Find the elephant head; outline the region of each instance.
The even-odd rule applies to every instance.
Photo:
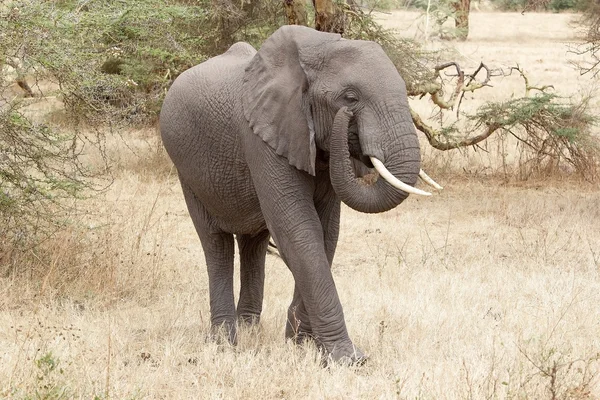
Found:
[[[411,193],[428,194],[413,187],[420,172],[420,154],[419,143],[409,110],[405,84],[391,61],[379,45],[374,42],[342,39],[340,35],[319,32],[307,27],[287,26],[281,28],[266,41],[246,68],[242,98],[245,116],[254,132],[280,155],[287,158],[289,164],[312,175],[316,174],[315,166],[318,150],[328,153],[332,186],[341,200],[358,211],[371,213],[387,211],[397,206]],[[383,178],[370,186],[361,183],[354,174],[350,157],[360,160],[369,168],[375,167]]]

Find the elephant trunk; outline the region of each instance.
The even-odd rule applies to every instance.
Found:
[[[342,201],[350,207],[360,212],[371,213],[385,212],[397,206],[407,197],[409,193],[427,194],[412,187],[416,182],[419,171],[420,159],[406,159],[406,154],[386,154],[385,166],[380,162],[377,168],[384,179],[379,179],[372,185],[365,184],[355,176],[351,163],[348,145],[348,125],[352,114],[344,106],[335,116],[330,142],[330,177],[333,188]],[[370,158],[377,164],[378,159]],[[401,183],[394,182],[394,179]],[[391,184],[386,180],[390,180]]]

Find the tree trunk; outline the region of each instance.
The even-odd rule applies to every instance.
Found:
[[[308,21],[307,20],[307,14],[305,6],[305,0],[284,0],[284,4],[289,26],[290,25],[301,25],[306,26]]]
[[[315,29],[319,31],[343,34],[345,29],[346,17],[343,8],[343,2],[341,2],[342,6],[334,3],[334,0],[312,0],[315,11]]]
[[[315,29],[319,31],[343,34],[347,20],[344,10],[345,1],[335,0],[312,0],[315,12]],[[305,6],[305,0],[283,0],[288,22],[291,25],[308,25],[308,21]],[[353,4],[352,0],[348,3]]]
[[[466,40],[468,36],[469,28],[469,20],[470,4],[470,0],[455,0],[451,3],[454,13],[456,35],[459,40]]]

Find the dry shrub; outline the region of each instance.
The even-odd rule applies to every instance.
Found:
[[[519,344],[519,351],[522,357],[519,367],[514,369],[522,373],[512,385],[516,393],[542,393],[550,399],[555,400],[563,399],[582,400],[595,398],[592,392],[598,381],[598,363],[600,359],[600,353],[591,353],[589,357],[581,358],[574,358],[567,343],[562,346],[543,346],[535,352],[530,352],[524,347]]]
[[[497,124],[502,135],[509,135],[516,139],[518,160],[512,169],[519,179],[526,180],[531,177],[541,177],[564,173],[575,173],[588,180],[595,180],[599,174],[598,164],[600,149],[590,132],[597,119],[589,111],[589,97],[580,101],[572,102],[553,94],[541,93],[537,95],[519,98],[500,103],[489,103],[481,107],[471,120],[476,121],[476,127]],[[508,169],[504,162],[505,175]]]
[[[572,62],[576,68],[578,68],[581,74],[590,74],[595,77],[600,71],[598,67],[600,66],[600,2],[593,0],[580,0],[578,6],[582,12],[574,24],[578,30],[583,40],[583,42],[570,45],[570,51],[579,57]]]
[[[168,176],[176,173],[173,165],[163,145],[157,128],[145,129],[137,131],[129,131],[119,135],[115,140],[117,141],[112,144],[113,152],[111,156],[113,168],[113,172],[118,176],[133,175],[139,176],[143,181],[158,180],[167,178]]]
[[[164,147],[160,141],[158,141],[144,154],[134,154],[134,156],[129,163],[123,166],[124,170],[128,173],[133,173],[139,175],[143,180],[150,179],[163,179],[175,172],[173,164],[168,156]]]
[[[143,301],[154,296],[154,290],[161,278],[160,265],[163,257],[162,250],[162,236],[151,232],[149,225],[156,209],[152,207],[146,216],[128,224],[124,224],[111,215],[109,209],[104,216],[95,216],[103,223],[85,223],[83,219],[58,233],[26,252],[14,252],[14,247],[6,246],[0,249],[0,256],[10,257],[10,263],[3,263],[3,268],[0,272],[0,279],[15,290],[22,301],[31,300],[35,298],[48,299],[67,297],[79,304],[87,300],[108,302],[133,296]]]
[[[521,181],[561,177],[577,178],[588,181],[596,181],[600,174],[600,147],[593,131],[597,121],[590,107],[590,96],[579,100],[541,92],[536,95],[520,97],[498,102],[489,102],[479,107],[475,113],[460,113],[458,117],[446,112],[434,128],[426,126],[428,143],[435,142],[433,147],[442,146],[443,152],[432,150],[424,141],[426,166],[432,173],[451,174],[465,172],[469,175],[498,176],[505,180],[516,180]],[[473,139],[486,138],[469,146],[463,145]]]
[[[15,252],[14,247],[7,246],[4,250],[10,256],[9,263],[3,263],[1,274],[3,282],[7,284],[8,292],[6,299],[14,298],[17,294],[11,293],[10,288],[17,292],[22,304],[37,298],[52,298],[65,296],[82,299],[93,293],[105,292],[110,285],[110,265],[98,261],[97,252],[104,253],[100,246],[94,247],[89,244],[85,230],[79,230],[72,227],[46,240],[37,246],[26,251]]]

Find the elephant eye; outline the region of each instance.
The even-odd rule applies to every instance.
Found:
[[[350,104],[354,104],[358,102],[359,101],[358,97],[355,93],[351,92],[348,92],[344,94],[344,100]]]

